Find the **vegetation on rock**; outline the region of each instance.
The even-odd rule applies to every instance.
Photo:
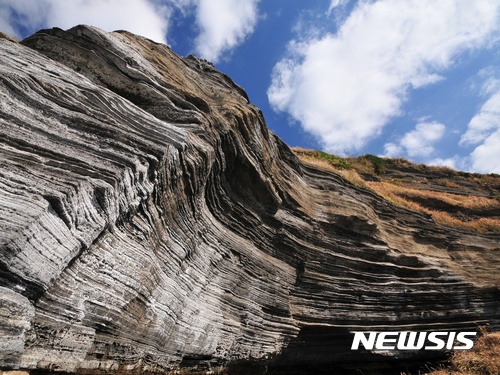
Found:
[[[452,226],[483,233],[493,232],[500,233],[500,176],[495,174],[486,175],[456,171],[447,167],[437,167],[414,163],[402,158],[383,158],[368,154],[358,157],[348,157],[344,158],[321,151],[311,150],[300,148],[291,149],[303,162],[338,174],[355,184],[369,189],[396,205],[431,215],[436,222],[445,225]]]
[[[427,375],[496,375],[500,374],[500,332],[487,332],[483,330],[483,334],[476,342],[474,346],[471,350],[464,350],[456,351],[452,354],[449,366],[432,371]]]

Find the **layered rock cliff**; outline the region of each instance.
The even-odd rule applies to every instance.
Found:
[[[359,368],[371,363],[420,359],[443,354],[434,352],[351,352],[353,330],[469,330],[485,323],[500,329],[499,234],[479,234],[436,224],[430,216],[395,206],[370,191],[351,184],[340,176],[302,164],[281,140],[267,129],[261,112],[250,103],[243,89],[207,62],[191,56],[182,59],[165,46],[126,32],[105,33],[93,27],[79,26],[69,30],[43,30],[21,42],[0,38],[0,368],[77,373],[217,372],[240,373],[328,373],[332,367]]]

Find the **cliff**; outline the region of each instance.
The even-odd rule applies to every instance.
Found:
[[[256,373],[330,373],[331,368],[365,368],[443,356],[442,352],[351,352],[352,330],[476,330],[478,325],[490,324],[494,329],[500,328],[499,233],[479,233],[436,223],[430,215],[396,206],[368,189],[354,185],[337,174],[303,164],[280,139],[267,129],[261,111],[250,103],[243,89],[207,62],[191,56],[182,59],[165,46],[126,32],[107,33],[91,27],[79,26],[69,30],[43,30],[20,42],[0,38],[0,369],[90,374],[227,372],[231,374]]]

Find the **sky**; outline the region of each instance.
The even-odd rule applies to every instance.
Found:
[[[246,90],[252,103],[263,111],[268,127],[289,145],[317,149],[343,156],[374,155],[405,158],[416,162],[481,173],[500,173],[500,0],[94,0],[0,0],[0,30],[21,40],[42,28],[55,27],[67,29],[78,24],[89,24],[107,31],[126,30],[169,45],[179,55],[194,54],[210,61]]]

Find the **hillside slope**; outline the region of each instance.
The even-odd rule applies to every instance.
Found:
[[[353,183],[373,191],[397,205],[429,214],[439,223],[477,232],[500,232],[500,175],[494,174],[489,175],[463,172],[444,167],[428,166],[424,164],[416,164],[401,158],[383,158],[368,154],[356,158],[352,157],[343,158],[320,151],[300,148],[296,147],[291,149],[301,160],[307,164],[342,175]]]

